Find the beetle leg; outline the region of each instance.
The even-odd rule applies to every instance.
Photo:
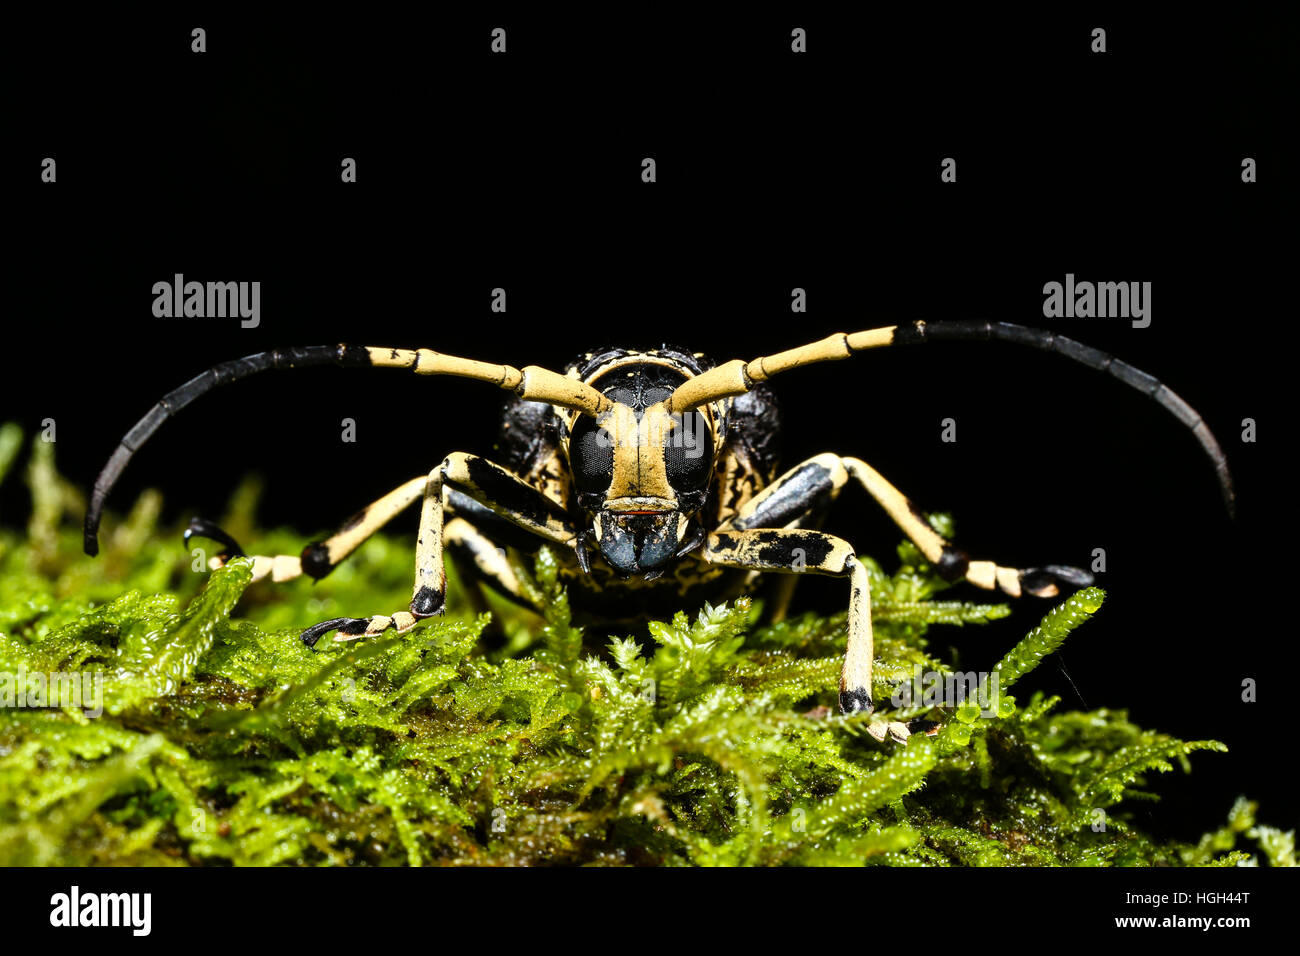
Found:
[[[762,572],[811,573],[850,578],[850,602],[848,620],[848,641],[840,683],[839,704],[842,713],[872,712],[872,669],[874,653],[869,582],[865,567],[858,561],[852,547],[844,540],[822,532],[797,529],[753,529],[709,534],[702,553],[707,563]],[[900,722],[873,721],[867,730],[880,741],[887,735],[897,740],[906,740],[909,734],[907,726]]]
[[[978,587],[989,590],[1000,589],[1014,598],[1026,593],[1039,597],[1048,598],[1057,596],[1064,585],[1070,588],[1086,587],[1093,583],[1093,576],[1083,569],[1060,565],[1023,569],[1004,567],[988,560],[971,560],[967,554],[954,546],[935,531],[923,514],[911,501],[870,466],[856,458],[824,456],[835,460],[877,501],[946,580],[964,579]]]
[[[522,584],[502,549],[479,529],[463,518],[457,517],[448,522],[444,530],[444,542],[448,552],[461,560],[456,565],[458,569],[464,567],[471,576],[486,584],[505,597],[530,610],[540,610],[525,594]]]
[[[1093,581],[1092,575],[1082,569],[1060,565],[1023,569],[1004,567],[990,561],[974,561],[937,533],[916,507],[874,469],[859,459],[827,453],[808,459],[786,472],[746,503],[721,527],[731,529],[795,527],[836,499],[850,478],[860,484],[881,506],[947,580],[962,578],[983,589],[999,589],[1016,598],[1026,593],[1045,598],[1058,596],[1063,585],[1073,588],[1089,586]]]
[[[512,472],[481,457],[459,452],[447,456],[423,481],[423,497],[416,559],[414,595],[407,610],[388,615],[323,622],[303,632],[303,641],[310,646],[331,630],[338,630],[336,641],[376,635],[392,628],[402,634],[414,627],[418,620],[440,614],[444,611],[446,579],[443,561],[444,501],[454,510],[474,511],[479,506],[493,517],[535,537],[566,545],[572,543],[575,533],[562,507]]]
[[[749,499],[726,521],[722,523],[719,530],[760,528],[819,529],[830,507],[845,483],[845,476],[819,462],[820,456],[795,466]],[[797,576],[780,576],[765,585],[764,597],[770,619],[774,623],[784,619],[793,597],[798,580]]]
[[[428,478],[421,477],[409,481],[345,521],[333,536],[306,546],[300,555],[252,556],[254,582],[269,576],[276,582],[291,580],[305,574],[317,580],[326,576],[367,539],[420,497]],[[244,555],[243,550],[233,538],[212,522],[199,518],[192,518],[184,534],[187,546],[192,536],[209,538],[225,545],[228,550],[210,559],[209,566],[215,570],[228,562],[233,555]]]

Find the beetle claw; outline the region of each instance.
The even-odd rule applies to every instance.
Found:
[[[188,549],[190,538],[196,536],[216,541],[227,548],[219,556],[225,561],[232,557],[245,556],[245,552],[236,540],[212,521],[199,517],[192,517],[189,522],[183,534],[183,540]]]
[[[316,624],[302,632],[300,636],[305,645],[310,648],[314,646],[324,634],[337,630],[344,634],[353,635],[360,635],[364,633],[370,619],[366,618],[337,618]]]
[[[1075,567],[1058,565],[1049,565],[1042,568],[1027,568],[1020,573],[1020,583],[1023,591],[1034,596],[1048,598],[1057,596],[1063,589],[1059,586],[1064,584],[1075,589],[1091,586],[1095,579],[1091,573]]]

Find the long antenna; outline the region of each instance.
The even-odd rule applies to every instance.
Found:
[[[1002,341],[1059,354],[1071,360],[1106,373],[1157,402],[1189,428],[1214,465],[1225,507],[1230,515],[1235,516],[1235,494],[1226,456],[1205,421],[1188,403],[1159,380],[1109,354],[1052,332],[1003,322],[970,321],[928,322],[918,321],[906,325],[888,326],[851,333],[837,333],[821,340],[748,362],[736,360],[715,367],[678,386],[670,400],[670,412],[679,413],[722,398],[742,394],[779,372],[827,361],[841,360],[861,351],[885,347],[922,344],[933,341]]]
[[[257,353],[211,368],[169,393],[127,432],[95,481],[84,525],[84,550],[92,556],[98,553],[97,533],[106,499],[131,459],[162,424],[187,405],[214,388],[266,371],[327,365],[404,368],[421,375],[447,375],[483,381],[514,392],[524,398],[598,415],[613,404],[602,393],[580,381],[534,365],[521,369],[452,356],[426,349],[413,350],[341,345],[290,347]]]

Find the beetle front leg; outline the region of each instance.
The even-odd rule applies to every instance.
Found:
[[[537,537],[560,544],[572,544],[575,532],[562,508],[538,490],[506,469],[479,456],[453,452],[425,480],[417,548],[414,591],[408,610],[365,618],[340,618],[322,622],[304,631],[301,639],[311,647],[325,634],[337,630],[336,642],[376,635],[393,628],[402,634],[412,629],[419,620],[443,613],[446,583],[443,552],[444,491],[459,493],[515,526]],[[454,501],[459,496],[448,494]]]
[[[850,578],[850,594],[847,647],[840,682],[839,704],[842,713],[872,712],[872,671],[874,655],[869,581],[865,567],[859,562],[852,547],[844,540],[826,533],[800,529],[754,529],[741,531],[721,531],[709,535],[702,553],[703,559],[709,563],[753,571],[818,574]],[[904,742],[910,734],[907,726],[900,722],[872,721],[866,729],[879,741],[887,735]]]
[[[319,623],[303,631],[300,637],[308,647],[312,647],[326,634],[336,630],[335,642],[375,636],[393,627],[400,634],[412,630],[419,619],[433,616],[442,612],[445,600],[445,573],[442,560],[442,464],[424,479],[422,504],[417,548],[414,595],[408,610],[365,618],[337,618]]]

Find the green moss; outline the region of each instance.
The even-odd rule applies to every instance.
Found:
[[[1144,836],[1128,815],[1149,774],[1184,766],[1193,751],[1225,749],[1215,741],[1184,742],[1133,725],[1122,711],[1066,712],[1036,693],[1023,706],[1002,692],[988,717],[973,703],[943,713],[918,702],[880,712],[891,719],[940,718],[938,734],[882,745],[865,732],[866,719],[833,712],[845,619],[808,614],[773,626],[748,599],[649,625],[649,639],[598,637],[574,625],[549,552],[518,571],[545,601],[544,619],[489,598],[492,614],[474,613],[452,575],[449,613],[404,636],[306,649],[297,637],[303,626],[325,618],[396,610],[410,599],[411,541],[379,536],[322,583],[252,584],[246,560],[210,574],[180,546],[179,528],[158,528],[159,496],[146,493],[124,519],[111,519],[97,560],[80,554],[80,497],[55,473],[51,446],[37,441],[28,471],[34,513],[25,535],[0,531],[0,673],[33,675],[66,672],[102,675],[102,716],[62,699],[54,707],[0,707],[0,864],[380,865],[405,864],[1219,865],[1255,861],[1294,865],[1294,835],[1255,823],[1256,806],[1242,799],[1225,825],[1190,846]],[[950,668],[927,649],[929,627],[978,623],[1006,615],[1007,607],[933,600],[945,586],[906,542],[893,575],[869,559],[877,633],[876,700],[920,670],[947,673]],[[1004,693],[1101,607],[1104,594],[1092,587],[1065,601],[1004,656],[995,673]],[[257,489],[248,484],[238,491],[225,526],[258,553],[297,552],[303,540],[287,530],[260,531],[252,518]],[[16,462],[19,438],[0,428],[0,478]]]

